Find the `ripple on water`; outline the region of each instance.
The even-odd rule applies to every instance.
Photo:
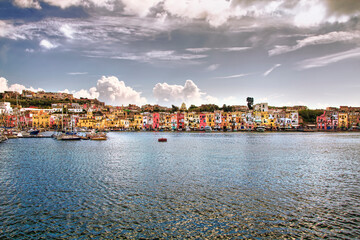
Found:
[[[360,160],[360,134],[326,134],[322,133],[306,134],[271,133],[261,134],[241,133],[231,134],[142,133],[110,133],[107,142],[84,141],[73,143],[61,142],[50,139],[11,139],[0,147],[0,238],[28,239],[33,238],[205,238],[329,238],[355,238],[359,237],[360,205]],[[168,137],[168,142],[162,145],[157,142],[158,137]]]

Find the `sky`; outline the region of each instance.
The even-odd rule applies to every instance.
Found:
[[[73,93],[75,97],[97,98],[111,105],[144,104],[179,105],[183,102],[197,105],[211,103],[219,105],[246,105],[246,97],[254,97],[255,103],[268,102],[270,106],[282,106],[305,105],[311,108],[324,108],[328,106],[360,106],[360,0],[354,0],[68,0],[0,0],[0,91],[22,91],[23,89]]]

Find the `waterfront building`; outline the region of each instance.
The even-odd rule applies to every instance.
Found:
[[[35,113],[32,116],[33,121],[32,122],[32,127],[35,128],[46,128],[50,126],[50,116],[49,114],[42,111]]]
[[[214,128],[215,126],[215,114],[213,113],[206,113],[206,126],[210,126],[208,127]]]
[[[96,127],[96,122],[94,118],[93,113],[90,111],[89,110],[85,117],[80,117],[77,125],[78,127],[90,129],[95,129]]]
[[[152,119],[152,129],[160,129],[160,114],[158,113],[153,113],[152,116],[153,114]]]
[[[133,122],[133,126],[134,130],[142,130],[143,128],[143,116],[140,114],[136,114],[135,116],[134,114]]]
[[[339,115],[338,119],[339,123],[339,127],[342,129],[346,129],[349,128],[349,124],[348,113],[346,112],[339,112]]]
[[[268,112],[268,103],[258,103],[260,104],[255,104],[254,107],[254,111],[267,112]]]
[[[176,112],[177,127],[178,130],[182,130],[185,129],[184,118],[184,114],[180,112],[178,112],[177,114]]]

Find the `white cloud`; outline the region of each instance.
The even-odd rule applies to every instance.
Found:
[[[12,25],[9,21],[1,21],[0,19],[0,37],[8,38],[11,39],[15,40],[22,39],[26,39],[26,37],[22,34],[17,32],[17,31],[16,27]]]
[[[206,52],[212,50],[212,48],[187,48],[186,50],[190,52],[197,53],[201,53]]]
[[[316,26],[326,21],[327,14],[326,9],[326,7],[323,1],[317,0],[300,0],[297,6],[295,7],[294,12],[294,22],[295,26],[302,27],[311,27]]]
[[[220,77],[216,77],[216,79],[228,79],[237,78],[241,78],[252,74],[236,74],[238,75],[233,75]]]
[[[70,39],[73,39],[74,37],[75,30],[70,26],[67,24],[65,24],[61,26],[59,30],[64,34],[64,36]]]
[[[266,77],[267,76],[273,71],[277,68],[281,66],[281,64],[277,64],[275,65],[264,73],[263,76]]]
[[[163,1],[161,0],[143,0],[139,1],[129,0],[121,0],[125,6],[125,12],[127,13],[139,15],[139,16],[144,17],[150,12],[150,9],[154,7],[161,2]]]
[[[141,105],[146,103],[146,98],[142,97],[140,92],[135,91],[134,89],[126,85],[124,81],[119,81],[118,77],[112,76],[107,77],[102,75],[102,78],[97,81],[96,87],[93,87],[88,90],[82,89],[78,91],[70,91],[67,89],[61,92],[73,94],[75,98],[87,98],[92,99],[96,98],[103,101],[107,104],[115,105],[119,105],[136,104]]]
[[[185,50],[190,52],[197,53],[201,53],[216,50],[225,52],[229,52],[244,51],[252,48],[250,47],[228,47],[226,48],[188,48]]]
[[[42,1],[47,3],[48,4],[59,7],[63,9],[73,6],[79,6],[83,3],[82,2],[81,0],[42,0]]]
[[[26,47],[25,52],[32,53],[36,52],[34,51],[36,50],[29,48],[31,49],[27,48]]]
[[[53,49],[57,47],[57,45],[52,43],[49,41],[45,39],[41,40],[41,41],[39,45],[44,48],[48,50]]]
[[[179,61],[192,63],[192,59],[193,60],[201,59],[207,57],[207,55],[185,54],[179,54],[174,51],[151,51],[141,54],[135,54],[127,53],[129,54],[124,54],[121,56],[116,57],[112,57],[113,59],[126,60],[130,60],[144,62],[148,62],[150,63],[156,61]]]
[[[342,42],[355,40],[359,40],[360,38],[360,31],[349,32],[345,32],[342,31],[338,32],[331,32],[326,34],[315,36],[306,37],[305,39],[299,40],[298,40],[296,45],[292,46],[277,46],[273,49],[268,52],[270,56],[282,54],[290,52],[295,51],[301,48],[313,45],[326,44],[338,42]]]
[[[88,90],[80,89],[82,90],[77,91],[73,91],[72,93],[75,98],[85,98],[92,99],[99,98],[99,91],[98,93],[96,87],[93,87]],[[64,92],[67,90],[66,88]]]
[[[219,68],[220,64],[213,64],[209,66],[205,69],[208,71],[214,71]]]
[[[153,91],[154,96],[159,103],[166,103],[168,102],[176,104],[181,104],[183,101],[187,104],[198,104],[205,103],[215,100],[215,98],[208,95],[200,90],[196,84],[191,80],[186,80],[185,84],[184,86],[180,85],[171,85],[167,83],[158,83],[154,86]]]
[[[8,80],[3,77],[0,77],[0,92],[9,91],[15,91],[21,93],[22,93],[23,90],[29,90],[35,92],[39,91],[43,91],[44,90],[40,88],[36,89],[32,87],[28,88],[23,85],[19,84],[13,84],[9,86],[8,84]]]
[[[312,68],[323,67],[328,65],[334,63],[348,59],[356,58],[360,58],[360,48],[356,48],[354,49],[334,54],[332,54],[321,57],[316,58],[308,59],[302,61],[297,64],[298,70],[303,70]]]
[[[117,105],[128,104],[145,104],[147,100],[143,97],[141,97],[141,92],[137,92],[132,88],[125,85],[125,82],[121,81],[117,78],[113,76],[107,77],[103,76],[97,83],[96,90],[99,94],[99,99],[109,104]]]
[[[22,8],[30,8],[41,9],[41,7],[38,1],[30,0],[15,0],[13,1],[14,5],[15,5]]]

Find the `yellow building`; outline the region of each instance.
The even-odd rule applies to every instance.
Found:
[[[79,120],[77,124],[77,126],[81,128],[94,129],[95,127],[95,122],[92,112],[89,111],[85,117],[83,117],[79,118]]]
[[[128,129],[130,126],[130,121],[126,119],[121,119],[120,118],[119,123],[120,128],[124,129]]]
[[[349,118],[348,113],[339,113],[338,118],[338,126],[341,128],[348,128],[349,126]]]
[[[35,128],[44,128],[49,127],[50,123],[50,115],[41,111],[37,113],[35,113],[33,114],[32,119],[32,126]]]
[[[170,130],[171,128],[171,114],[166,114],[165,117],[164,128]]]
[[[198,130],[199,128],[200,130],[200,117],[199,113],[194,113],[193,120],[194,118],[193,127],[193,128]]]
[[[95,115],[94,120],[95,118],[95,122],[94,127],[96,129],[102,130],[106,128],[106,119],[102,117],[104,116],[99,115]]]
[[[214,128],[215,126],[215,114],[213,113],[206,113],[206,125],[211,127]]]
[[[136,130],[142,130],[143,128],[143,116],[140,114],[136,114],[135,116],[134,114],[134,118],[133,120],[130,124],[131,128],[135,129]]]

